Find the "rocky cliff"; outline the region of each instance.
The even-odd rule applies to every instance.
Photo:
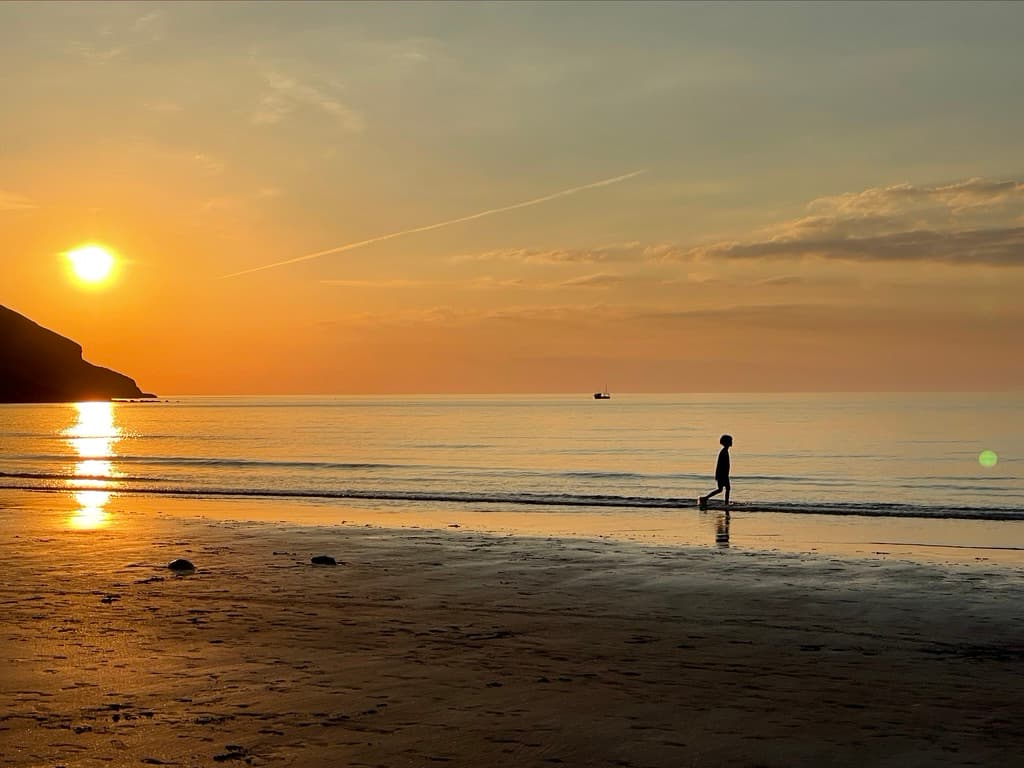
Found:
[[[147,398],[155,396],[141,391],[133,379],[111,370],[90,364],[82,359],[82,349],[79,344],[42,327],[20,314],[0,305],[0,402],[68,402],[88,400],[108,400],[112,398]]]

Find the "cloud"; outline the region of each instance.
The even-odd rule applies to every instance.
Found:
[[[684,280],[669,280],[663,281],[667,284],[679,284],[683,283],[693,285],[699,285],[701,286],[724,282],[722,278],[713,274],[706,272],[698,271],[696,272],[688,272]]]
[[[265,79],[270,91],[262,97],[258,108],[253,117],[253,122],[260,124],[275,124],[281,122],[301,106],[313,107],[330,117],[343,129],[352,133],[362,132],[364,125],[364,121],[361,115],[338,98],[325,92],[314,86],[276,72],[270,72]]]
[[[120,17],[119,11],[114,11],[114,15],[96,29],[93,41],[73,43],[72,50],[88,62],[94,64],[104,64],[123,57],[136,50],[160,42],[164,36],[165,19],[163,13],[154,10],[139,16]]]
[[[350,288],[383,289],[437,287],[461,290],[501,290],[514,289],[541,290],[559,287],[559,283],[526,280],[518,278],[501,278],[490,276],[480,276],[467,279],[435,280],[393,279],[388,278],[374,279],[330,279],[320,280],[321,284],[337,287]]]
[[[818,215],[847,217],[881,215],[898,216],[920,215],[930,213],[961,215],[1015,203],[1019,206],[1024,202],[1024,184],[1018,181],[973,178],[938,187],[902,184],[816,199],[807,207]]]
[[[643,261],[656,262],[678,261],[686,253],[686,249],[677,244],[671,243],[646,244],[642,250]]]
[[[488,276],[483,276],[465,280],[419,280],[395,278],[367,279],[327,279],[319,281],[324,285],[346,288],[371,289],[382,289],[438,287],[477,290],[503,290],[511,288],[532,288],[541,287],[536,283],[513,278],[505,279]]]
[[[473,325],[490,321],[510,322],[596,324],[621,327],[633,324],[646,328],[691,327],[692,323],[712,322],[720,326],[726,318],[731,324],[762,328],[797,329],[811,333],[829,323],[874,327],[882,331],[892,328],[891,317],[896,315],[909,318],[918,317],[917,323],[926,329],[934,318],[945,318],[957,323],[972,321],[983,323],[1002,321],[1019,324],[1024,321],[1024,312],[1014,306],[996,316],[969,311],[952,312],[950,308],[891,307],[880,304],[866,306],[856,302],[842,304],[813,300],[783,302],[735,303],[710,306],[677,308],[606,302],[512,305],[482,309],[441,305],[392,311],[386,313],[348,312],[332,322],[346,322],[354,318],[400,325],[435,323]]]
[[[804,284],[807,280],[801,276],[793,275],[779,275],[758,280],[753,283],[756,286],[787,286]]]
[[[469,288],[481,290],[494,290],[517,289],[529,288],[534,284],[520,278],[499,278],[491,276],[482,276],[467,281],[465,285]]]
[[[384,289],[414,287],[420,287],[424,285],[424,282],[410,279],[380,279],[376,280],[362,279],[328,279],[321,281],[321,284],[337,287],[368,289]]]
[[[226,167],[225,161],[211,154],[200,152],[193,154],[192,159],[199,168],[207,175],[219,175],[223,173]]]
[[[483,276],[462,280],[367,279],[327,279],[319,281],[324,285],[346,288],[374,289],[419,288],[430,286],[464,290],[503,290],[514,289],[547,291],[568,288],[612,287],[626,281],[622,276],[604,273],[599,273],[558,281],[528,280],[517,278],[499,278],[491,276]]]
[[[561,282],[559,286],[566,287],[594,287],[601,288],[612,287],[621,284],[624,280],[622,276],[608,273],[598,273],[596,274],[586,275],[573,278]]]
[[[406,328],[432,326],[448,327],[470,325],[479,319],[481,313],[448,306],[432,306],[421,308],[413,308],[384,312],[351,311],[341,313],[335,318],[321,323],[325,328],[347,327],[363,328],[372,332],[387,328]]]
[[[614,262],[633,262],[645,260],[644,249],[640,243],[631,242],[590,248],[542,249],[518,248],[496,249],[479,253],[456,255],[449,260],[453,263],[490,262],[533,264],[592,264]]]
[[[482,309],[440,305],[424,307],[411,307],[383,312],[347,311],[324,323],[327,326],[363,326],[374,329],[385,327],[400,327],[404,328],[434,326],[474,328],[489,324],[497,324],[503,326],[525,324],[547,327],[557,324],[584,327],[606,324],[614,325],[621,320],[647,317],[649,311],[638,308],[595,303],[549,304],[509,305]]]
[[[694,246],[670,242],[650,243],[629,242],[592,248],[539,249],[509,248],[452,257],[452,262],[506,262],[526,264],[677,263],[704,264],[734,260],[782,260],[819,259],[849,262],[933,263],[953,265],[1024,266],[1024,181],[973,178],[934,186],[902,184],[813,199],[807,206],[807,215],[782,222],[752,234],[749,238]],[[781,277],[766,285],[795,284],[797,277]],[[702,282],[703,270],[690,274],[689,282]]]
[[[538,323],[543,325],[571,323],[579,325],[589,325],[597,323],[614,323],[614,318],[628,316],[628,312],[621,308],[595,304],[585,305],[571,304],[573,305],[550,305],[508,306],[475,313],[472,319],[483,322],[522,323]]]
[[[1024,226],[1010,228],[949,231],[919,230],[872,237],[856,237],[776,240],[745,243],[724,243],[694,250],[702,258],[758,259],[813,257],[851,261],[907,262],[924,261],[951,264],[1001,266],[1024,266]]]
[[[232,195],[224,195],[214,196],[206,199],[200,204],[199,211],[203,213],[217,213],[240,212],[255,204],[278,197],[282,193],[276,187],[261,187],[249,192]],[[208,169],[211,174],[218,172],[215,168]]]
[[[8,211],[31,210],[39,207],[27,197],[14,193],[0,190],[0,211]]]
[[[1003,266],[1024,266],[1024,227],[1020,216],[1024,215],[1024,182],[975,178],[940,186],[897,185],[820,198],[808,204],[808,215],[772,226],[750,240],[715,243],[673,252],[660,258],[679,261],[707,259],[791,259],[814,258],[853,261],[902,262],[925,261],[948,264]]]
[[[724,306],[663,310],[634,309],[629,319],[645,320],[660,324],[672,324],[707,319],[718,320],[726,316],[734,323],[752,323],[758,325],[772,325],[777,322],[790,326],[794,319],[802,320],[808,317],[823,314],[840,314],[849,310],[848,308],[817,302],[802,302],[779,304],[739,304]]]

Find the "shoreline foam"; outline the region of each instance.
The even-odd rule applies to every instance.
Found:
[[[281,501],[378,502],[453,504],[500,504],[527,508],[566,507],[671,510],[695,509],[698,505],[696,499],[673,497],[568,494],[550,493],[388,490],[374,489],[272,489],[262,488],[180,487],[153,485],[151,478],[124,476],[114,478],[84,474],[55,474],[24,472],[0,472],[0,491],[66,492],[69,486],[93,484],[96,489],[124,495],[142,495],[175,498],[215,498],[270,499]],[[840,502],[743,500],[735,503],[734,508],[740,511],[783,514],[843,516],[1004,521],[1024,521],[1024,508],[1003,505],[963,506],[893,502],[844,501]],[[39,485],[5,482],[1,479],[39,481]],[[720,502],[714,500],[711,508],[716,508]]]
[[[62,515],[72,528],[93,528],[119,524],[119,519],[139,512],[227,521],[258,521],[307,526],[368,525],[383,528],[425,528],[474,531],[491,534],[605,540],[674,547],[710,547],[864,559],[904,559],[924,562],[974,564],[998,563],[1024,569],[1024,521],[998,521],[889,517],[837,516],[764,512],[748,506],[737,506],[727,520],[721,510],[665,509],[619,510],[614,508],[552,507],[525,510],[514,505],[364,502],[360,505],[335,499],[274,499],[262,497],[202,497],[152,496],[144,494],[111,494],[93,489],[79,489],[86,503],[103,502],[99,507],[79,504],[71,492],[0,491],[0,505],[52,511]]]

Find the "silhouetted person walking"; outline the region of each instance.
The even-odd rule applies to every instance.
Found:
[[[731,435],[726,434],[721,436],[719,443],[723,446],[718,456],[715,473],[715,478],[718,485],[717,489],[699,498],[699,509],[706,509],[709,498],[725,491],[725,504],[728,508],[731,487],[729,477],[730,473],[730,462],[729,449],[733,442]]]

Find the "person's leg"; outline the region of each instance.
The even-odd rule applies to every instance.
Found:
[[[725,505],[728,506],[730,497],[731,487],[730,483],[727,480],[724,484],[725,494]]]
[[[699,498],[699,505],[701,509],[706,509],[708,500],[712,497],[722,492],[723,486],[719,485],[719,486],[716,490],[709,492],[705,495]]]

